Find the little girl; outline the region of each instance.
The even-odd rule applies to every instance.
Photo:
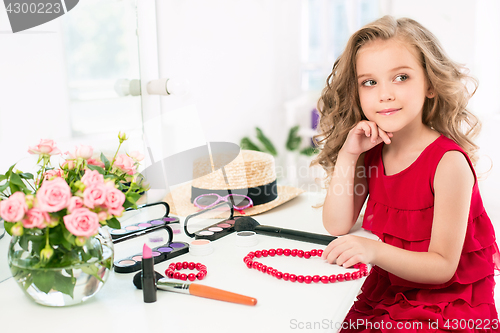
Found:
[[[342,326],[345,331],[379,330],[384,331],[445,331],[468,330],[500,331],[500,324],[493,297],[494,283],[494,270],[500,268],[500,259],[492,224],[483,207],[473,166],[477,147],[470,139],[479,130],[478,121],[466,108],[470,96],[465,83],[471,79],[460,66],[450,60],[433,34],[412,19],[397,19],[386,16],[358,30],[349,40],[345,50],[335,63],[319,102],[322,151],[317,160],[327,171],[330,181],[323,209],[323,222],[326,229],[333,235],[346,235],[354,224],[369,194],[362,226],[379,237],[380,241],[349,235],[342,236],[329,244],[323,253],[323,259],[347,267],[359,262],[372,264],[373,268]]]

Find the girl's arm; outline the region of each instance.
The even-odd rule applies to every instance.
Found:
[[[473,185],[475,180],[471,169],[467,161],[461,152],[451,151],[444,154],[437,168],[434,181],[435,202],[433,223],[430,244],[427,252],[415,252],[406,250],[377,241],[355,236],[343,236],[330,243],[322,254],[331,264],[336,260],[338,264],[348,267],[358,262],[370,263],[376,265],[401,278],[418,283],[433,284],[441,284],[450,280],[456,271],[462,250],[466,232]]]
[[[361,172],[357,172],[359,168],[364,166],[364,153],[358,156],[345,153],[341,151],[338,156],[337,162],[331,179],[323,208],[323,222],[324,226],[329,233],[335,235],[342,235],[348,233],[356,221],[363,204],[366,199],[368,193],[366,177]]]
[[[328,232],[334,235],[342,235],[348,233],[356,221],[365,200],[368,194],[366,175],[364,168],[364,152],[374,147],[383,141],[390,145],[390,134],[383,132],[374,122],[368,121],[361,121],[350,131],[342,148],[340,149],[329,186],[323,209],[323,222],[324,226]]]

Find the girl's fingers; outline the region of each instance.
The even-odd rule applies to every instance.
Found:
[[[376,123],[374,122],[368,122],[369,125],[371,129],[371,141],[372,143],[376,143],[379,135],[379,129]]]
[[[391,142],[389,135],[390,131],[389,133],[387,133],[378,127],[378,132],[379,136],[386,144],[390,144]],[[392,137],[392,132],[391,135]]]

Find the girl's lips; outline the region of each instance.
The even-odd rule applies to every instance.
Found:
[[[388,116],[396,113],[401,109],[386,109],[384,110],[376,112],[381,115]]]

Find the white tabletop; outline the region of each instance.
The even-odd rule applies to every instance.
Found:
[[[57,332],[131,332],[135,330],[145,332],[293,332],[304,330],[311,332],[336,332],[365,279],[331,284],[315,283],[307,284],[280,280],[246,267],[243,258],[250,251],[280,247],[306,250],[321,249],[326,246],[260,235],[258,244],[251,247],[237,247],[234,233],[213,242],[214,252],[207,256],[194,256],[189,253],[155,265],[155,269],[163,275],[170,262],[187,261],[201,262],[207,266],[208,275],[199,283],[257,298],[258,304],[253,307],[158,290],[156,303],[143,303],[142,290],[137,290],[132,283],[134,273],[120,274],[113,271],[103,288],[95,297],[84,303],[70,307],[56,308],[41,306],[29,300],[10,276],[6,261],[6,252],[9,236],[0,239],[0,326],[2,332],[38,331]],[[261,224],[326,234],[321,219],[321,208],[312,208],[324,199],[319,193],[305,193],[277,208],[254,217]],[[329,275],[351,271],[335,265],[331,265],[318,258],[304,259],[284,256],[261,258],[257,261],[290,273],[306,275]],[[360,229],[358,224],[351,233],[375,238],[372,234]],[[185,234],[175,234],[174,241],[191,241]],[[135,244],[132,239],[126,247],[137,246],[137,252],[141,252],[141,244]],[[123,257],[116,246],[115,260]]]

